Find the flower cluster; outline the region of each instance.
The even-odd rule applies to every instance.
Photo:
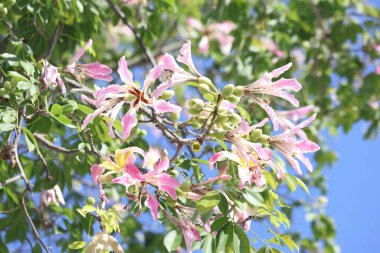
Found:
[[[187,25],[188,25],[202,35],[201,39],[198,46],[200,53],[205,54],[209,49],[211,40],[216,40],[219,44],[221,52],[226,55],[230,54],[234,40],[234,37],[229,34],[236,28],[236,25],[230,21],[219,22],[213,23],[207,26],[202,25],[202,23],[197,20],[193,18],[188,18],[186,21]]]
[[[152,148],[147,152],[139,147],[132,146],[116,150],[114,154],[103,158],[103,163],[91,165],[91,172],[94,182],[99,185],[100,196],[104,201],[109,202],[105,188],[115,184],[122,185],[129,203],[133,201],[135,213],[138,217],[146,206],[154,219],[159,219],[161,214],[178,227],[183,234],[188,252],[191,252],[193,241],[201,240],[202,230],[211,232],[210,226],[224,213],[219,206],[208,207],[208,199],[223,194],[228,212],[228,219],[245,229],[249,229],[251,217],[257,210],[245,202],[238,203],[231,195],[222,193],[229,187],[238,188],[242,193],[254,186],[264,189],[267,185],[267,168],[271,168],[279,182],[285,179],[286,170],[273,154],[277,150],[294,168],[298,174],[302,173],[298,160],[302,162],[308,170],[312,171],[311,163],[305,154],[317,151],[320,147],[309,139],[303,129],[315,119],[316,113],[304,121],[300,121],[315,109],[311,106],[307,106],[285,111],[275,111],[267,95],[285,99],[297,108],[300,102],[288,90],[299,91],[303,86],[295,79],[278,78],[292,67],[291,63],[264,74],[260,79],[246,86],[227,84],[220,92],[209,78],[202,75],[196,68],[192,58],[190,41],[183,45],[177,58],[169,54],[162,55],[158,63],[147,74],[141,87],[134,79],[124,55],[119,59],[117,71],[122,84],[111,84],[96,90],[91,97],[81,95],[82,100],[94,106],[95,110],[85,118],[81,127],[85,129],[90,125],[93,119],[99,116],[107,118],[109,135],[113,138],[118,138],[129,143],[133,134],[132,130],[140,124],[153,123],[172,143],[176,144],[176,152],[171,158],[166,151]],[[181,173],[182,179],[178,176],[181,164],[178,159],[181,155],[182,159],[188,155],[180,152],[184,146],[191,145],[191,153],[202,150],[206,153],[214,149],[203,149],[204,143],[213,139],[224,145],[224,150],[216,148],[208,162],[209,170],[218,167],[219,175],[196,183],[191,180],[187,172]],[[110,68],[98,63],[79,64],[78,61],[92,42],[90,41],[73,58],[63,71],[72,75],[79,79],[85,75],[95,79],[112,81]],[[206,52],[209,40],[215,38],[222,43],[234,26],[230,23],[215,24],[205,29],[198,21],[190,19],[188,23],[205,34],[199,47],[201,52]],[[257,105],[269,115],[274,131],[283,130],[278,135],[265,134],[268,117],[251,126],[238,105],[242,97],[247,97],[246,101]],[[173,103],[174,85],[187,85],[195,87],[203,98],[192,98],[187,101],[187,113],[192,116],[183,122],[176,122],[168,117],[179,119],[183,107]],[[57,68],[46,62],[41,78],[43,85],[58,83],[64,87]],[[118,134],[114,125],[121,115],[122,134]],[[210,212],[208,220],[200,213],[206,210]],[[231,45],[222,44],[226,52],[231,49]],[[236,171],[229,169],[230,165],[224,160],[229,160]],[[221,185],[220,192],[212,190],[217,185]]]

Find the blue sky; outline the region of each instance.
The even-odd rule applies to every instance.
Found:
[[[355,125],[349,134],[343,134],[341,130],[338,137],[328,139],[329,148],[336,151],[339,155],[339,161],[333,165],[331,170],[324,170],[328,180],[328,196],[329,200],[327,208],[327,213],[332,216],[335,220],[337,228],[337,241],[340,245],[343,253],[363,252],[364,247],[368,253],[379,252],[379,235],[380,219],[376,209],[380,207],[378,196],[380,188],[378,179],[380,171],[379,161],[380,151],[380,139],[378,136],[376,140],[363,140],[362,136],[365,129],[365,123],[360,123]]]

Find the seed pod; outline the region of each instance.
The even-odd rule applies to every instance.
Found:
[[[217,129],[213,134],[213,136],[217,139],[222,140],[225,138],[225,134],[226,132],[225,131],[221,129]]]
[[[229,116],[228,120],[230,124],[237,124],[241,122],[241,116],[235,113],[233,113]]]
[[[234,92],[235,86],[232,84],[227,84],[227,85],[223,87],[222,92],[223,97],[227,98],[231,96]]]
[[[208,85],[203,83],[201,83],[198,87],[199,92],[203,95],[208,94],[210,93],[210,89]]]
[[[199,152],[201,149],[201,144],[199,142],[195,142],[193,143],[191,148],[193,152]]]
[[[188,113],[192,115],[196,115],[201,114],[199,113],[203,110],[201,108],[201,110],[193,108],[189,108],[188,111]]]
[[[198,110],[203,110],[204,106],[204,102],[200,99],[191,99],[191,101],[190,99],[188,103],[190,107],[190,108]]]
[[[263,144],[268,144],[268,140],[270,136],[268,135],[262,134],[264,135],[261,135],[260,139],[259,137],[259,142]]]
[[[86,201],[87,206],[88,205],[92,205],[91,206],[95,204],[96,201],[95,200],[93,197],[88,197]]]
[[[177,177],[179,174],[180,173],[176,170],[172,170],[168,173],[173,177]]]
[[[216,123],[220,124],[224,123],[228,121],[229,117],[221,114],[218,114],[218,115],[215,121]]]
[[[226,130],[231,130],[232,128],[232,126],[227,122],[222,124],[221,123],[222,128]]]
[[[213,85],[211,80],[208,78],[203,76],[199,78],[199,83],[209,85]]]
[[[13,6],[16,2],[16,0],[7,0],[6,2],[8,6]]]
[[[250,136],[252,141],[256,141],[260,139],[262,136],[262,129],[253,129],[255,130],[251,131]]]
[[[202,126],[202,124],[196,121],[195,121],[191,123],[192,127],[195,129],[200,129]]]
[[[173,90],[168,90],[164,91],[162,95],[159,97],[164,100],[168,100],[172,98],[174,95],[175,94]]]
[[[236,104],[240,101],[240,97],[234,96],[236,95],[232,95],[228,97],[227,100],[231,103]]]
[[[9,81],[5,81],[4,84],[3,83],[5,89],[7,90],[11,90],[12,89],[11,84]]]
[[[178,122],[178,121],[180,117],[180,115],[175,113],[171,113],[170,112],[169,117],[173,122]]]
[[[147,135],[147,131],[144,129],[140,129],[139,136],[141,137],[145,137]]]
[[[244,95],[244,87],[242,86],[236,86],[234,91],[234,95],[238,97],[240,97]]]

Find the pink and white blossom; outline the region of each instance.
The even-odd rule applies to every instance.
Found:
[[[82,79],[84,75],[92,78],[95,79],[107,81],[112,81],[112,69],[107,66],[97,62],[86,64],[82,64],[78,63],[78,62],[88,48],[92,46],[92,40],[90,39],[85,45],[83,48],[79,49],[75,55],[73,56],[69,62],[69,64],[65,67],[64,71],[69,73],[73,75],[78,79]]]
[[[57,68],[48,62],[49,61],[44,60],[43,63],[43,68],[41,74],[40,80],[42,84],[42,88],[40,89],[48,89],[48,87],[52,85],[53,87],[57,87],[57,83],[61,86],[62,93],[66,93],[66,88],[61,78]]]
[[[269,144],[271,145],[281,152],[289,162],[294,168],[298,174],[302,174],[298,161],[296,159],[302,162],[310,172],[313,170],[312,164],[308,158],[303,154],[308,153],[315,152],[321,148],[315,143],[311,141],[306,138],[299,140],[295,140],[294,135],[301,129],[309,125],[315,118],[317,114],[313,114],[311,117],[300,123],[292,128],[286,130],[282,133],[278,135],[269,137],[268,140]]]
[[[39,208],[42,209],[43,207],[47,207],[51,205],[52,204],[59,206],[59,202],[60,203],[63,205],[65,205],[65,201],[61,190],[59,186],[57,185],[54,186],[54,187],[48,190],[42,190],[40,194],[40,203]]]
[[[204,54],[209,50],[210,42],[212,40],[218,41],[221,50],[223,54],[228,55],[231,51],[234,40],[234,37],[229,34],[237,27],[234,23],[230,21],[216,22],[211,24],[207,26],[202,25],[199,21],[193,18],[188,18],[186,21],[187,25],[188,25],[198,32],[202,34],[202,36],[198,46],[201,53]]]
[[[272,81],[273,78],[277,78],[291,67],[293,65],[290,63],[286,65],[276,69],[269,73],[264,74],[261,78],[253,83],[248,85],[244,87],[245,95],[251,97],[260,107],[264,109],[271,119],[275,131],[279,130],[278,129],[278,121],[277,116],[274,110],[270,107],[269,102],[262,98],[262,95],[269,95],[279,97],[284,99],[292,103],[295,107],[299,107],[299,101],[295,98],[293,94],[288,93],[286,90],[292,90],[298,92],[302,87],[301,85],[295,78],[289,79],[282,78],[276,81]]]
[[[124,56],[118,61],[118,71],[120,78],[124,84],[122,85],[110,85],[95,92],[92,99],[82,96],[83,99],[97,107],[95,111],[87,117],[82,125],[82,130],[97,116],[105,112],[105,116],[111,117],[108,125],[110,136],[114,138],[113,124],[121,109],[124,104],[129,104],[129,109],[126,114],[122,117],[123,135],[123,140],[129,137],[132,129],[137,125],[137,112],[141,106],[153,107],[156,113],[160,114],[169,112],[179,114],[181,111],[181,107],[159,98],[165,90],[169,89],[173,85],[170,81],[159,85],[152,93],[151,95],[148,94],[148,90],[151,86],[160,76],[164,69],[163,68],[162,64],[155,66],[147,75],[144,81],[143,88],[139,90],[133,80],[133,76],[128,67],[127,62]]]

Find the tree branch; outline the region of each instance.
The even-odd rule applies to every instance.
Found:
[[[63,29],[63,23],[61,22],[59,22],[56,28],[53,36],[50,43],[49,47],[46,52],[41,55],[37,60],[38,61],[44,58],[44,59],[48,60],[50,58],[57,41],[60,36],[61,33]]]
[[[22,197],[22,199],[21,200],[23,209],[26,216],[32,228],[32,230],[36,239],[38,240],[40,244],[44,249],[47,253],[50,253],[49,249],[47,247],[42,240],[31,218],[26,206],[25,201],[25,196],[28,191],[28,189],[27,189],[23,192]]]
[[[139,46],[143,52],[149,62],[152,66],[155,66],[157,64],[153,55],[149,49],[145,46],[143,41],[139,34],[136,30],[130,23],[127,18],[118,5],[115,5],[112,0],[106,0],[109,5],[113,10],[117,16],[121,19],[122,22],[130,28],[134,35]]]
[[[37,140],[47,147],[55,151],[63,153],[72,154],[78,152],[78,149],[67,149],[63,147],[59,146],[56,145],[52,143],[48,140],[42,135],[40,134],[35,133],[33,134]]]

